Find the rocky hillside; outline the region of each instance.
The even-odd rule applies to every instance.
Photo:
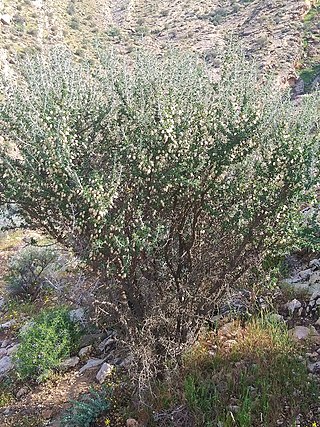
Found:
[[[158,52],[169,47],[179,47],[196,51],[215,67],[219,66],[216,56],[217,49],[231,34],[241,39],[245,48],[250,55],[255,55],[262,67],[275,70],[283,83],[289,80],[292,85],[292,78],[295,74],[294,68],[307,69],[305,75],[308,81],[314,77],[314,64],[319,59],[315,47],[319,34],[316,0],[203,0],[199,2],[192,0],[164,0],[158,1],[138,0],[0,0],[1,37],[0,42],[0,64],[4,73],[9,73],[17,55],[23,55],[51,44],[66,43],[78,56],[89,55],[94,45],[111,46],[125,55],[140,46],[150,47]]]

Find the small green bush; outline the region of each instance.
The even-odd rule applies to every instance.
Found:
[[[61,420],[61,427],[88,427],[101,415],[105,412],[110,409],[110,404],[111,390],[105,387],[98,391],[92,388],[90,389],[89,393],[83,394],[78,401],[72,401],[72,407],[66,411]]]
[[[20,344],[15,357],[18,373],[24,379],[28,378],[32,379],[36,379],[40,381],[48,377],[52,369],[56,368],[60,365],[61,361],[68,357],[76,347],[80,333],[79,326],[71,321],[67,307],[61,307],[57,309],[52,309],[42,312],[39,316],[35,318],[30,327],[20,334]]]
[[[56,248],[30,246],[18,252],[9,262],[9,274],[7,278],[7,289],[11,296],[17,296],[24,299],[35,299],[46,284],[47,278],[53,270],[59,268],[59,255]]]

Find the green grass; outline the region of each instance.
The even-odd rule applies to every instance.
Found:
[[[293,423],[297,414],[307,412],[315,401],[318,394],[317,386],[308,377],[307,369],[299,359],[300,348],[294,343],[288,333],[284,323],[273,321],[269,315],[250,320],[245,327],[236,322],[234,324],[234,331],[236,343],[231,348],[225,345],[222,338],[210,336],[199,342],[186,356],[182,375],[182,387],[176,386],[176,390],[180,389],[178,398],[176,392],[172,390],[172,404],[184,401],[193,415],[198,427],[214,427],[218,425],[225,427],[251,427],[260,425],[273,426],[282,415],[284,407],[288,407],[285,423]],[[217,346],[215,355],[208,353],[213,344]]]

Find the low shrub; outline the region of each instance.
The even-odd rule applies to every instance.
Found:
[[[29,246],[19,251],[9,262],[9,274],[7,277],[7,289],[11,296],[17,296],[23,299],[29,299],[34,300],[46,285],[47,279],[51,273],[61,267],[61,262],[58,251],[54,248],[33,246]]]
[[[104,387],[100,390],[90,389],[89,393],[83,394],[79,400],[70,402],[72,405],[61,418],[61,427],[90,427],[95,420],[101,415],[102,415],[111,408],[111,402],[110,404],[112,394],[111,389]],[[107,422],[105,425],[108,426]]]
[[[67,358],[77,346],[78,340],[81,332],[79,326],[70,320],[69,312],[66,307],[60,307],[42,312],[39,316],[35,317],[26,330],[20,333],[20,343],[15,357],[18,373],[23,378],[37,379],[39,381],[46,379],[52,370],[58,367],[63,359]]]

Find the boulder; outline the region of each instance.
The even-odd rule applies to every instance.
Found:
[[[91,345],[84,347],[80,349],[79,353],[79,357],[82,359],[84,359],[89,356],[92,350],[92,345]]]
[[[289,330],[289,334],[297,341],[303,341],[308,339],[315,343],[320,343],[320,335],[316,330],[314,327],[299,326],[295,326],[293,329]]]
[[[5,356],[1,359],[0,360],[0,378],[10,371],[11,370],[12,370],[14,366],[13,365],[12,360],[10,356]]]
[[[126,427],[139,427],[139,425],[138,421],[134,420],[136,419],[130,418],[128,419],[127,419],[126,423]]]
[[[0,15],[0,20],[2,24],[6,25],[10,25],[12,20],[12,16],[8,14],[2,14],[4,15]]]
[[[103,363],[103,364],[98,372],[96,376],[97,381],[101,384],[104,383],[105,379],[113,373],[114,367],[113,365],[107,363]]]
[[[87,363],[79,370],[80,375],[81,374],[88,370],[95,368],[99,366],[103,363],[105,359],[89,359]]]
[[[60,368],[63,369],[70,369],[76,366],[80,361],[79,357],[75,356],[76,357],[72,357],[65,360],[60,364]]]

